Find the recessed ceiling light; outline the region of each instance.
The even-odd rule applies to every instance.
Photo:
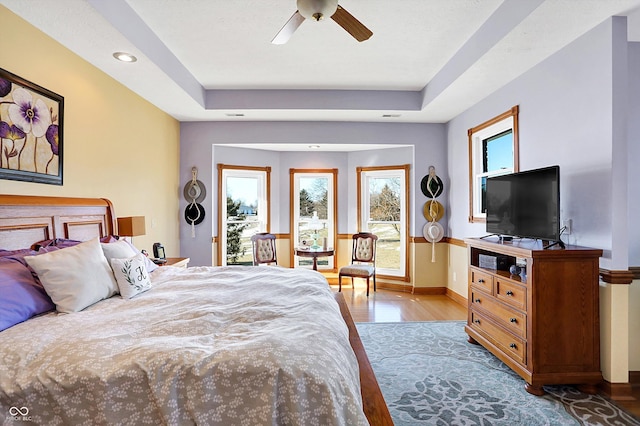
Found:
[[[129,62],[129,63],[138,61],[137,60],[137,59],[134,55],[124,52],[115,52],[114,54],[113,52],[113,57],[120,61],[125,62]]]
[[[320,147],[320,145],[309,145],[308,148],[313,149],[319,149]]]
[[[396,118],[401,116],[401,114],[383,114],[382,117],[385,118]]]

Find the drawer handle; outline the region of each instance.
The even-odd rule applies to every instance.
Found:
[[[510,290],[506,292],[507,297],[508,296],[512,296],[514,295],[513,291],[510,291]]]
[[[513,323],[517,323],[517,319],[515,318],[510,318],[510,322]]]
[[[479,319],[475,319],[473,322],[477,324],[480,324],[480,320]]]
[[[481,299],[477,298],[475,299],[475,303],[481,303]]]
[[[485,280],[481,278],[481,279],[478,280],[478,283],[485,283]]]
[[[518,346],[514,343],[512,343],[508,346],[512,349],[516,349],[517,347]]]

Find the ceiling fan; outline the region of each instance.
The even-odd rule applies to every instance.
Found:
[[[356,39],[360,42],[364,41],[370,38],[373,33],[364,25],[338,4],[338,0],[297,0],[297,10],[277,34],[272,41],[273,44],[285,44],[301,24],[307,19],[319,21],[326,17],[330,17],[339,25]]]

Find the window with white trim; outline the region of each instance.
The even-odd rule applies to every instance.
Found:
[[[218,212],[220,220],[218,253],[218,265],[249,265],[253,264],[251,236],[259,232],[269,232],[269,217],[268,186],[270,167],[265,168],[219,165],[219,186],[220,190]]]
[[[469,144],[469,179],[470,183],[469,194],[470,198],[469,203],[470,207],[469,222],[486,222],[486,180],[490,177],[513,173],[519,171],[518,158],[518,106],[514,106],[512,109],[480,125],[468,130]]]
[[[367,232],[372,232],[378,236],[376,248],[376,274],[408,279],[407,263],[408,233],[408,192],[409,165],[401,166],[375,167],[361,167],[357,169],[358,180],[359,220],[359,230]]]
[[[292,214],[291,218],[292,240],[295,246],[299,246],[303,244],[313,244],[315,238],[315,244],[322,245],[325,239],[328,248],[335,248],[336,222],[336,199],[337,169],[290,169],[291,185],[291,197]],[[334,269],[334,256],[323,258],[318,258],[318,269]],[[294,266],[312,267],[313,262],[311,258],[294,256]],[[318,229],[313,229],[312,221],[314,214],[318,217]]]

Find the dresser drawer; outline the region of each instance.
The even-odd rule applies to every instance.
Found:
[[[486,337],[499,347],[504,352],[508,354],[512,359],[526,366],[526,341],[511,334],[503,329],[486,316],[475,311],[471,311],[471,316],[472,322],[471,327]]]
[[[503,278],[496,277],[495,294],[496,298],[512,306],[525,311],[527,307],[526,298],[527,290],[525,286]]]
[[[526,339],[527,335],[526,328],[526,314],[504,305],[496,300],[496,299],[481,292],[472,287],[471,292],[471,308],[475,310],[483,310],[487,314],[494,318],[496,322],[509,330],[521,338]]]
[[[492,294],[493,280],[493,275],[477,269],[471,268],[470,270],[471,284],[477,288],[490,294]]]

